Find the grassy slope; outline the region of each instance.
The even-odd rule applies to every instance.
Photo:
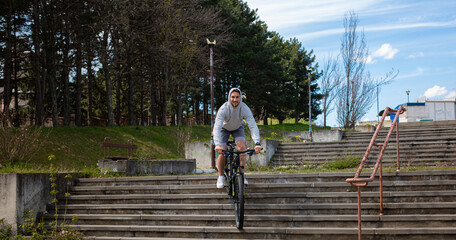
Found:
[[[151,127],[140,127],[136,126],[130,127],[73,127],[43,128],[40,141],[41,144],[32,160],[26,163],[16,164],[15,167],[8,169],[0,169],[0,172],[15,172],[19,171],[32,172],[46,171],[48,166],[47,157],[51,154],[55,154],[57,168],[61,171],[80,171],[84,169],[96,169],[96,164],[98,160],[103,159],[104,155],[102,144],[104,137],[109,137],[113,143],[127,143],[128,139],[133,139],[134,144],[138,145],[137,157],[151,159],[183,158],[185,154],[184,151],[184,143],[190,141],[210,141],[210,126],[204,125],[185,127],[161,127],[157,126]],[[261,132],[262,138],[275,139],[281,139],[284,131],[308,131],[308,125],[300,124],[286,124],[263,126],[259,126]],[[126,149],[112,150],[112,155],[127,155]],[[246,137],[249,138],[249,132],[246,128]]]

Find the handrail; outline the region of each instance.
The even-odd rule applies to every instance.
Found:
[[[379,172],[380,198],[380,215],[383,215],[383,201],[382,166],[382,158],[385,150],[387,146],[394,127],[396,127],[397,160],[397,170],[400,171],[399,152],[399,138],[398,123],[399,115],[407,110],[401,106],[397,109],[391,109],[388,107],[385,108],[384,112],[375,132],[374,133],[357,171],[354,178],[349,178],[345,181],[354,187],[357,187],[358,197],[358,239],[361,240],[361,234],[362,236],[361,227],[361,187],[366,187],[368,183],[374,181],[375,175],[378,170]],[[360,178],[360,175],[371,151],[374,146],[379,146],[379,154],[377,160],[373,170],[369,178]],[[388,113],[395,113],[396,115],[389,130],[385,140],[383,144],[379,144],[375,143],[375,141],[385,118]]]

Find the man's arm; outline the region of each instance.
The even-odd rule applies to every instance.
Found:
[[[221,145],[221,132],[223,124],[225,111],[225,105],[222,105],[222,106],[217,112],[215,120],[212,135],[213,133],[213,138],[215,146],[216,145]]]
[[[254,118],[252,113],[250,109],[246,104],[243,108],[244,114],[244,118],[246,121],[251,133],[251,137],[252,139],[255,143],[255,148],[257,154],[261,149],[260,142],[260,135],[259,130],[257,126]]]

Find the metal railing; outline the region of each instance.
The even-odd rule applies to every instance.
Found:
[[[398,123],[399,115],[407,110],[401,106],[397,109],[391,109],[388,107],[385,108],[384,112],[375,132],[365,153],[357,171],[354,178],[349,178],[345,181],[354,187],[357,187],[358,199],[358,239],[361,240],[362,233],[361,228],[361,187],[366,187],[368,183],[374,181],[375,175],[378,170],[379,172],[380,200],[380,215],[383,215],[383,202],[382,169],[382,158],[389,141],[389,139],[395,126],[396,132],[397,156],[397,170],[400,170],[399,153],[399,136]],[[372,172],[369,178],[360,178],[360,175],[371,151],[374,146],[378,146],[379,150],[379,154],[376,163]],[[388,113],[396,115],[389,130],[385,140],[383,144],[374,143],[379,133],[381,126],[383,126],[383,122]]]

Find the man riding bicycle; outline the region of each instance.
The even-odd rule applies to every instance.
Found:
[[[225,164],[225,157],[222,151],[228,149],[226,144],[230,135],[232,135],[236,144],[238,151],[245,151],[244,119],[246,121],[249,127],[253,141],[255,142],[255,153],[259,153],[261,150],[259,130],[257,126],[254,118],[250,109],[246,104],[242,102],[242,91],[238,88],[232,88],[229,92],[228,97],[228,101],[223,104],[217,112],[213,132],[214,142],[216,146],[215,151],[219,154],[217,167],[218,167],[219,176],[217,182],[217,188],[223,188],[224,186],[225,179],[223,171]],[[240,155],[240,165],[245,167],[246,159],[245,154]],[[247,186],[248,182],[244,176],[244,184]]]

